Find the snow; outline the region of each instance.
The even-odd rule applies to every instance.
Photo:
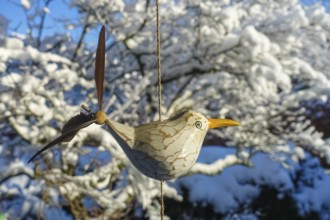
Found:
[[[45,13],[49,14],[50,12],[50,11],[48,7],[44,7],[43,10]]]
[[[24,8],[26,10],[30,9],[31,5],[30,1],[28,0],[21,0],[21,4]]]
[[[7,38],[6,41],[6,48],[9,49],[23,49],[24,45],[23,41],[17,38]]]
[[[286,169],[281,163],[270,160],[266,154],[257,154],[252,159],[253,167],[247,167],[239,165],[233,166],[223,170],[220,174],[213,176],[207,176],[198,174],[187,177],[183,177],[171,184],[180,191],[184,187],[188,189],[189,193],[189,201],[194,204],[204,202],[213,206],[215,211],[223,214],[232,212],[237,209],[243,204],[247,206],[250,203],[259,195],[262,186],[273,186],[280,192],[291,192],[296,200],[301,211],[301,215],[314,211],[319,212],[325,207],[329,207],[330,195],[329,185],[330,177],[324,173],[318,163],[315,164],[315,168],[309,172],[307,171],[305,175],[310,175],[311,178],[315,179],[313,186],[299,186],[296,188],[293,181],[292,174],[300,168],[293,163],[288,157],[286,161],[292,164]],[[212,164],[220,158],[225,158],[232,155],[233,149],[228,149],[218,146],[209,146],[203,148],[198,159],[198,163]],[[196,164],[194,168],[201,165]],[[327,215],[325,211],[325,220]]]
[[[208,175],[213,175],[219,173],[227,167],[229,167],[236,164],[241,163],[241,159],[236,157],[235,155],[229,155],[224,158],[216,161],[213,161],[212,165],[203,164],[206,162],[200,163],[196,163],[193,167],[190,172],[193,173],[202,173]]]
[[[3,63],[9,59],[17,59],[21,61],[22,62],[26,62],[30,60],[34,60],[38,62],[41,62],[45,60],[48,60],[55,63],[57,62],[61,62],[65,64],[69,64],[70,62],[69,60],[58,55],[49,53],[44,53],[40,52],[36,49],[30,46],[26,46],[25,48],[22,48],[22,43],[17,43],[21,41],[17,39],[15,39],[15,44],[14,48],[8,48],[10,49],[4,48],[0,48],[0,51],[2,55],[0,59]],[[10,42],[14,41],[10,39],[9,44],[12,45]]]

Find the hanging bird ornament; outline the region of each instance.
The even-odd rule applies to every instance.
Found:
[[[149,177],[158,180],[169,180],[180,176],[186,173],[195,164],[208,129],[230,126],[236,126],[240,125],[238,122],[227,119],[209,119],[197,112],[192,110],[184,111],[169,119],[163,121],[155,122],[133,127],[110,120],[102,109],[103,89],[105,62],[105,28],[103,26],[100,32],[96,54],[95,69],[95,79],[99,110],[95,113],[83,105],[82,107],[88,114],[81,113],[71,118],[64,126],[60,136],[45,146],[31,157],[30,162],[43,152],[59,143],[71,141],[80,129],[84,128],[94,123],[101,125],[106,124],[111,134],[118,143],[131,162],[140,172]]]

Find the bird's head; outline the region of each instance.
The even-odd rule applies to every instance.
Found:
[[[238,122],[233,120],[227,119],[226,119],[206,118],[205,116],[197,112],[192,110],[188,110],[181,113],[173,117],[172,120],[174,120],[178,118],[184,118],[188,125],[195,127],[197,129],[208,131],[206,130],[210,129],[232,126],[238,126],[241,124]]]

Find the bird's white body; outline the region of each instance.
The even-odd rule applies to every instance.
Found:
[[[117,141],[134,166],[146,176],[159,180],[166,180],[178,177],[186,173],[195,163],[199,154],[203,141],[208,129],[208,119],[200,113],[190,110],[179,114],[170,119],[159,122],[155,122],[135,127],[132,127],[108,120],[107,122],[110,132]]]

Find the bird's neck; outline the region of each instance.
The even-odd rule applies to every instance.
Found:
[[[109,127],[110,132],[120,145],[123,140],[128,146],[132,148],[134,144],[134,140],[135,134],[134,135],[135,129],[135,128],[130,126],[113,121],[108,119],[106,122]]]

